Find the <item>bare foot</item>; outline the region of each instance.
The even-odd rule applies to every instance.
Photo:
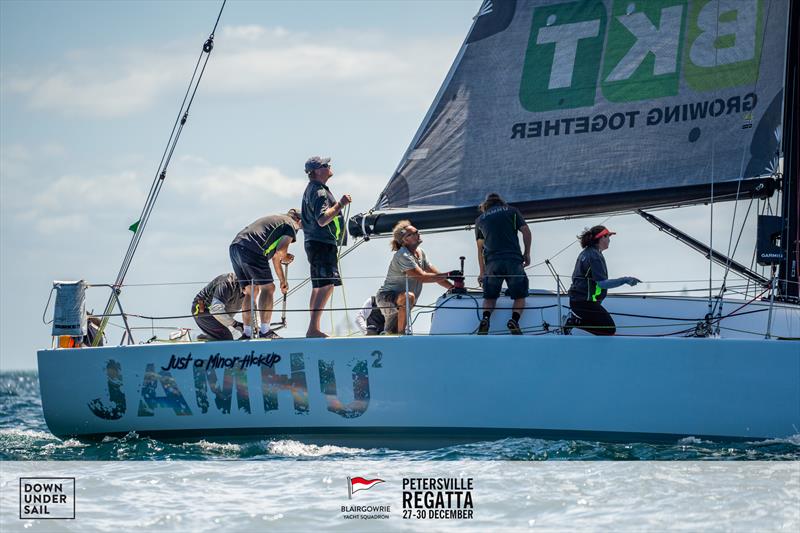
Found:
[[[321,331],[317,330],[308,330],[306,334],[307,339],[308,338],[326,338],[330,336]]]

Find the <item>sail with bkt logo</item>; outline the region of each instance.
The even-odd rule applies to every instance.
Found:
[[[528,218],[650,207],[665,201],[664,191],[669,189],[671,205],[696,203],[707,199],[710,184],[744,189],[775,171],[781,136],[782,105],[789,1],[779,0],[485,0],[441,90],[376,205],[376,210],[473,208],[490,190],[515,203],[535,202],[536,208],[525,213]],[[581,205],[575,198],[603,198]],[[474,220],[474,208],[464,211]],[[452,219],[438,225],[453,225]]]

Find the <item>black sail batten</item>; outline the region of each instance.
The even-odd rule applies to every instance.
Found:
[[[531,221],[583,216],[666,207],[679,207],[707,203],[712,200],[711,185],[666,188],[632,192],[581,196],[557,200],[542,200],[510,203],[521,210],[526,219]],[[398,221],[409,218],[418,229],[437,229],[471,225],[478,215],[478,206],[472,206],[440,209],[375,211],[371,213],[356,215],[350,219],[348,229],[352,236],[365,236],[389,233]],[[734,182],[726,182],[713,185],[713,202],[740,200],[750,198],[767,198],[774,194],[777,184],[774,178],[767,177]]]

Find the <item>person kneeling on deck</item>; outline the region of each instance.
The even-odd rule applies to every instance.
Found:
[[[363,303],[361,309],[355,314],[355,321],[362,334],[369,336],[380,335],[384,330],[385,320],[383,315],[378,306],[376,296],[372,296]]]
[[[595,335],[609,336],[616,334],[616,326],[610,314],[600,304],[606,296],[607,290],[627,284],[634,287],[640,280],[634,277],[625,277],[609,279],[605,260],[602,253],[610,246],[610,237],[617,233],[609,231],[605,226],[598,225],[584,231],[578,238],[583,249],[577,259],[572,277],[572,283],[569,290],[570,306],[574,316],[567,321],[566,327],[577,327]]]
[[[295,242],[297,231],[302,229],[299,210],[292,209],[286,214],[263,217],[250,224],[238,233],[230,246],[230,258],[238,281],[244,292],[244,297],[241,308],[244,325],[242,340],[253,338],[251,315],[251,298],[255,299],[260,318],[259,336],[263,338],[276,338],[280,337],[270,327],[275,286],[269,264],[271,259],[279,280],[281,292],[286,295],[289,286],[280,263],[290,263],[294,256],[288,252],[289,243]]]
[[[417,301],[421,292],[423,283],[436,283],[448,289],[454,288],[448,277],[462,274],[459,272],[441,273],[429,262],[425,253],[420,246],[422,239],[418,230],[407,219],[397,223],[393,229],[391,248],[395,252],[389,265],[386,278],[376,297],[377,303],[385,320],[384,332],[405,334],[407,326],[407,314]]]
[[[519,321],[524,308],[529,286],[524,267],[530,265],[532,235],[521,212],[514,207],[508,206],[498,194],[490,193],[479,207],[482,214],[475,220],[475,231],[478,253],[479,271],[479,282],[483,288],[483,316],[480,322],[477,333],[482,336],[488,334],[490,327],[490,317],[501,291],[502,283],[506,280],[508,296],[513,300],[512,317],[507,323],[507,327],[513,335],[522,335]],[[518,230],[523,235],[524,253],[520,249],[517,235]]]
[[[244,294],[234,273],[230,273],[217,276],[197,294],[192,303],[192,316],[199,327],[210,340],[231,340],[241,335],[242,325],[234,319],[234,315],[241,311]]]

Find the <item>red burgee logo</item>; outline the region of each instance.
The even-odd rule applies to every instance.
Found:
[[[352,495],[356,492],[370,489],[376,485],[385,481],[377,478],[373,479],[368,479],[361,477],[352,477],[352,478],[348,476],[348,497],[352,500]]]

